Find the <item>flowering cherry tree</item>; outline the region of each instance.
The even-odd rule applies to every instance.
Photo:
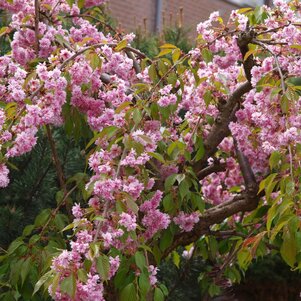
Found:
[[[44,285],[53,300],[165,300],[169,290],[157,280],[159,263],[171,257],[176,265],[194,256],[211,257],[215,262],[210,272],[200,275],[200,283],[213,295],[219,292],[218,283],[226,277],[234,282],[240,280],[240,271],[246,270],[253,257],[279,251],[286,263],[297,270],[301,268],[300,178],[301,140],[301,4],[297,0],[289,2],[275,0],[273,9],[266,7],[233,11],[227,23],[216,13],[211,14],[209,20],[197,25],[197,46],[186,55],[174,45],[164,43],[158,56],[152,60],[130,45],[135,36],[100,31],[98,25],[103,23],[101,10],[104,0],[0,0],[0,7],[12,13],[11,24],[1,29],[1,36],[12,34],[11,51],[0,58],[1,83],[0,134],[1,148],[0,187],[6,187],[10,180],[11,159],[31,151],[36,144],[38,130],[45,131],[50,143],[61,191],[57,197],[59,207],[42,213],[38,220],[24,229],[23,236],[12,243],[2,262],[15,255],[13,265],[22,268],[21,277],[11,281],[18,291],[33,274],[37,274],[32,299]],[[52,133],[54,128],[64,126],[69,133],[78,121],[74,116],[80,116],[81,122],[89,126],[92,138],[86,147],[87,170],[69,179],[65,178]],[[60,209],[67,204],[74,193],[80,194],[81,202],[73,204],[72,213],[74,220],[59,233],[68,242],[60,245],[51,235],[51,227],[61,217]],[[4,292],[2,300],[8,300],[10,292]],[[45,268],[36,268],[42,261]]]

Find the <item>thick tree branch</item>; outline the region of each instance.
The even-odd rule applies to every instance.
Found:
[[[204,168],[206,167],[208,158],[212,156],[216,151],[218,146],[222,141],[223,139],[231,134],[229,127],[230,122],[233,121],[236,112],[238,108],[238,104],[242,102],[243,95],[250,91],[252,87],[249,80],[238,87],[230,96],[228,100],[221,111],[219,115],[216,119],[214,124],[212,127],[211,131],[204,142],[205,154],[203,158],[194,165],[194,170],[198,173]]]
[[[238,46],[242,55],[243,65],[246,77],[249,82],[251,82],[251,70],[252,68],[255,64],[253,55],[249,55],[245,60],[246,55],[249,50],[248,44],[252,42],[252,41],[256,35],[255,31],[251,29],[250,31],[249,29],[240,34],[237,41]]]
[[[239,150],[236,139],[234,137],[234,148],[235,146],[236,155],[244,181],[246,189],[249,190],[256,189],[257,187],[256,179],[254,174],[252,170],[248,160],[246,156]]]
[[[222,172],[226,170],[226,165],[225,163],[221,163],[218,161],[219,162],[215,162],[211,165],[210,165],[199,171],[197,175],[199,180],[201,180],[208,176],[209,175],[213,173],[220,172]]]
[[[203,158],[195,164],[194,168],[196,173],[200,172],[204,168],[207,166],[207,161],[216,151],[218,146],[222,141],[225,137],[230,136],[229,123],[234,120],[236,111],[238,110],[239,106],[242,102],[242,97],[248,92],[252,89],[251,80],[251,69],[255,64],[254,60],[253,55],[250,55],[244,60],[246,54],[249,50],[248,44],[251,43],[255,36],[255,34],[253,30],[248,29],[239,35],[237,42],[241,52],[243,61],[243,65],[247,81],[238,87],[229,97],[227,102],[221,107],[219,116],[216,119],[211,131],[208,136],[204,142],[205,154]]]
[[[165,250],[162,256],[165,257],[169,254],[180,245],[184,246],[196,241],[203,235],[207,234],[210,226],[223,222],[227,218],[242,211],[250,211],[255,210],[257,206],[260,198],[263,194],[257,194],[257,191],[250,192],[246,190],[229,201],[218,205],[208,209],[201,215],[200,220],[194,227],[194,229],[190,232],[182,232],[176,235],[174,238],[172,245]]]

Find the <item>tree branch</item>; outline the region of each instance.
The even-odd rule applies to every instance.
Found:
[[[225,171],[226,169],[226,165],[225,163],[221,163],[218,161],[219,162],[214,162],[213,164],[206,167],[198,172],[197,177],[198,175],[198,180],[202,180],[203,179],[209,175],[213,173]]]
[[[175,249],[182,244],[184,246],[196,241],[203,235],[207,234],[210,226],[223,222],[226,218],[242,211],[250,211],[255,210],[257,206],[259,201],[262,194],[257,194],[257,191],[249,192],[251,191],[245,191],[235,197],[231,200],[218,205],[208,209],[201,215],[200,220],[194,227],[194,229],[190,232],[182,232],[177,234],[174,238],[172,245],[165,250],[162,256],[164,258],[167,256]]]
[[[229,97],[225,105],[223,105],[217,118],[207,138],[204,142],[205,154],[203,158],[195,164],[194,168],[197,174],[201,169],[207,166],[207,162],[208,158],[212,156],[216,151],[218,146],[222,141],[223,139],[231,134],[228,126],[230,122],[234,120],[236,111],[237,111],[242,100],[243,95],[250,91],[252,89],[251,80],[251,69],[255,64],[254,60],[253,55],[249,55],[245,61],[244,58],[249,49],[248,44],[251,43],[255,36],[255,32],[251,29],[247,29],[246,31],[241,33],[238,37],[237,43],[239,48],[242,55],[243,62],[243,66],[247,80],[244,84],[240,85]]]
[[[244,179],[245,186],[247,190],[259,188],[257,186],[256,179],[248,160],[246,156],[239,150],[236,139],[234,138],[233,137],[234,142],[234,146],[236,153],[237,158],[240,168],[242,175]]]
[[[239,107],[238,104],[242,102],[243,95],[250,91],[252,87],[249,80],[241,85],[230,95],[228,100],[221,111],[219,115],[216,119],[214,124],[212,127],[211,131],[204,142],[205,154],[203,158],[194,165],[194,169],[196,173],[199,173],[202,169],[206,167],[208,158],[210,158],[216,151],[218,146],[222,141],[223,139],[231,134],[229,127],[230,122],[234,120],[235,114]]]
[[[66,193],[66,186],[65,179],[63,171],[56,148],[54,139],[53,138],[51,130],[49,126],[50,125],[46,125],[46,129],[47,135],[51,149],[52,153],[53,160],[56,170],[60,186],[62,190]]]
[[[34,2],[35,10],[35,47],[37,58],[39,54],[39,25],[40,11],[40,7],[39,0],[35,0]]]

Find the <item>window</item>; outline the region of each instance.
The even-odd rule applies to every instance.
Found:
[[[230,2],[243,6],[253,6],[253,7],[265,4],[266,1],[264,0],[229,0]]]

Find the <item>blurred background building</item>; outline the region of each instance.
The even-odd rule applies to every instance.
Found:
[[[207,19],[211,12],[215,11],[219,11],[221,16],[227,17],[232,10],[241,7],[253,7],[257,5],[265,4],[269,5],[271,1],[263,0],[181,0],[110,0],[108,4],[110,13],[114,18],[118,20],[120,27],[128,31],[134,31],[140,28],[148,32],[160,32],[166,27],[183,26],[191,29],[194,31],[198,23]]]

